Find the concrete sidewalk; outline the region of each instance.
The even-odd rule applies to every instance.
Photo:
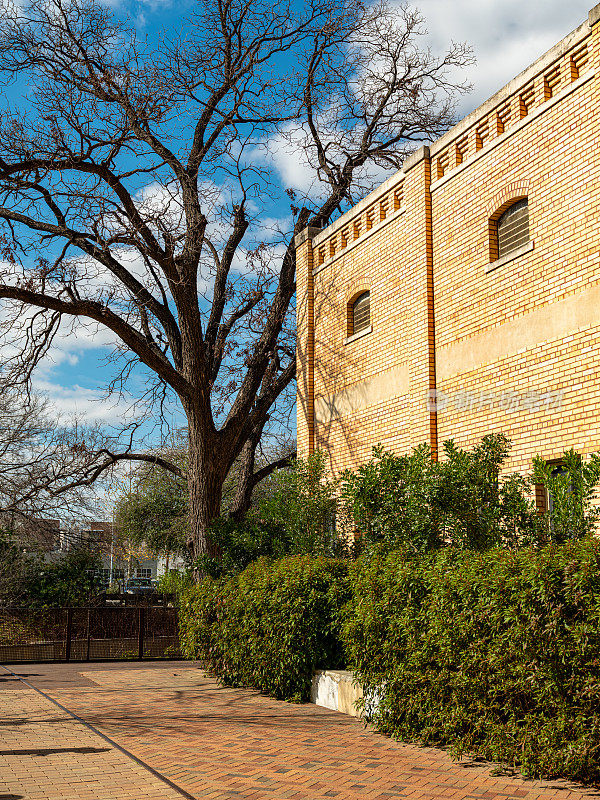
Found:
[[[210,800],[323,800],[336,797],[340,800],[495,800],[578,800],[600,798],[600,793],[556,781],[527,781],[518,777],[492,775],[493,765],[465,761],[453,762],[445,751],[397,743],[365,729],[359,721],[315,706],[277,702],[254,692],[221,688],[191,664],[162,662],[141,664],[51,665],[13,668],[25,678],[190,796]],[[95,734],[59,710],[46,699],[21,686],[0,693],[4,714],[11,709],[12,725],[0,725],[3,742],[0,755],[0,800],[11,798],[135,798],[182,797],[175,790]],[[37,747],[58,751],[48,756],[31,754]],[[7,780],[7,758],[12,769]]]

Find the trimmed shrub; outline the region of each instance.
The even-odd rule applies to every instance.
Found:
[[[349,600],[348,562],[307,556],[290,556],[277,561],[262,559],[252,564],[243,572],[227,581],[207,579],[183,595],[180,617],[182,651],[186,657],[202,660],[209,671],[227,685],[254,687],[279,699],[308,700],[313,672],[321,668],[335,669],[345,666],[340,637],[340,619],[342,606]]]
[[[524,774],[535,776],[559,776],[584,781],[600,781],[600,541],[588,538],[536,550],[468,552],[452,547],[418,558],[397,551],[358,561],[352,568],[353,598],[346,609],[343,636],[351,664],[366,689],[366,708],[378,730],[400,739],[450,747],[455,756],[466,753],[519,766]]]

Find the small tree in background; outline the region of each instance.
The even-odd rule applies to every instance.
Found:
[[[99,588],[99,571],[101,564],[98,555],[84,548],[80,548],[66,553],[65,557],[54,563],[42,565],[38,573],[28,586],[26,600],[27,606],[38,607],[62,607],[87,605]]]
[[[415,553],[423,553],[448,544],[467,549],[481,550],[497,544],[512,546],[530,541],[536,529],[535,507],[528,498],[529,482],[517,474],[500,481],[500,473],[509,451],[509,441],[505,436],[495,434],[484,437],[479,445],[470,450],[459,448],[451,441],[445,442],[443,448],[444,457],[439,463],[432,460],[429,446],[424,444],[414,449],[410,455],[398,456],[379,447],[374,449],[373,458],[354,473],[347,471],[342,475],[342,500],[350,515],[355,521],[366,545],[378,544],[388,549],[405,548]]]
[[[285,538],[289,541],[289,553],[333,554],[339,545],[335,522],[337,481],[326,478],[326,466],[325,455],[321,452],[317,452],[304,459],[296,459],[289,470],[281,471],[264,487],[264,495],[254,509],[253,517],[269,529],[275,529],[285,532]]]
[[[22,606],[37,609],[86,605],[99,588],[98,574],[101,563],[98,555],[84,548],[79,548],[68,552],[61,559],[51,563],[45,563],[40,553],[25,553],[8,534],[0,534],[0,605],[9,606]]]
[[[190,569],[183,572],[172,570],[166,572],[159,578],[157,586],[158,591],[164,594],[170,594],[175,595],[179,598],[187,590],[194,585],[193,575]]]
[[[18,605],[25,601],[29,587],[41,568],[43,563],[37,554],[26,554],[17,544],[9,533],[4,532],[0,534],[0,605]]]
[[[3,529],[14,533],[31,520],[35,521],[38,530],[42,527],[41,518],[73,518],[80,520],[90,512],[92,496],[86,485],[79,484],[82,466],[85,461],[74,442],[71,427],[53,414],[48,401],[40,395],[28,394],[21,390],[5,386],[0,381],[0,524]],[[57,493],[55,489],[59,484],[63,490]]]
[[[139,547],[143,547],[156,556],[164,556],[168,565],[172,555],[182,555],[187,553],[186,543],[189,529],[187,514],[187,489],[184,479],[178,476],[156,468],[145,466],[135,473],[132,488],[118,498],[115,508],[115,521],[119,539]]]

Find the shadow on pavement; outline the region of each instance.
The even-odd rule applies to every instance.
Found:
[[[46,756],[48,755],[68,753],[69,752],[81,754],[90,754],[110,751],[110,748],[76,747],[72,748],[38,748],[26,749],[4,750],[0,751],[0,756],[19,755],[19,756],[30,755]],[[0,795],[0,800],[3,800],[4,795]]]

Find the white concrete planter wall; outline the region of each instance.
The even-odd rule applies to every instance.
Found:
[[[353,684],[353,672],[344,670],[325,670],[314,673],[311,690],[311,700],[314,704],[352,716],[357,717],[361,716],[359,711],[356,707],[356,701],[363,697],[362,687]]]

